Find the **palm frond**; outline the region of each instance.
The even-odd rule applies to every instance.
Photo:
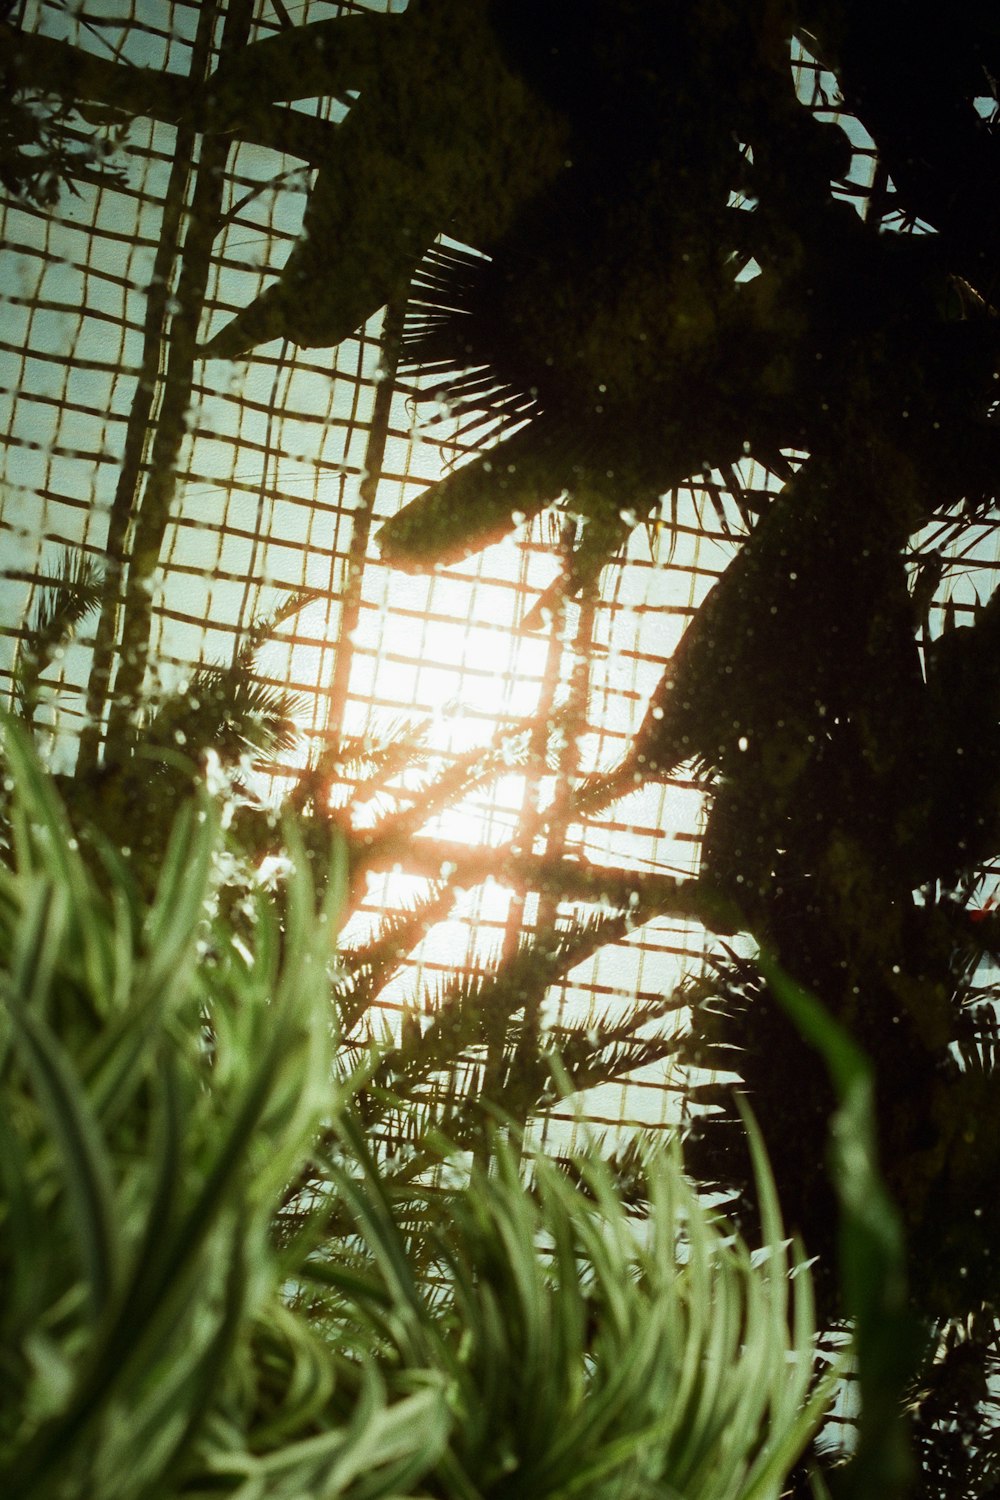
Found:
[[[524,765],[528,756],[529,730],[519,729],[513,733],[500,731],[492,745],[473,749],[460,755],[449,765],[411,794],[411,806],[386,814],[368,830],[367,842],[371,850],[380,850],[395,843],[402,845],[443,808],[455,806],[464,796],[494,779]]]
[[[963,1033],[952,1042],[953,1051],[963,1070],[968,1073],[978,1073],[987,1077],[995,1075],[1000,1069],[1000,1023],[998,1019],[995,1000],[970,1006],[963,1016]]]
[[[195,763],[209,749],[215,750],[223,762],[232,763],[249,751],[264,755],[290,753],[299,738],[295,720],[305,711],[301,697],[255,676],[254,664],[257,653],[279,626],[321,596],[317,590],[303,589],[289,593],[267,614],[255,617],[245,632],[234,662],[227,666],[201,662],[194,670],[187,684],[146,712],[137,740],[147,749],[177,750]]]
[[[73,638],[78,627],[101,602],[103,574],[90,556],[81,549],[65,547],[53,576],[39,581],[41,585],[20,643],[14,668],[13,688],[14,702],[21,717],[31,724],[37,707],[39,680],[61,651]]]
[[[536,395],[499,375],[487,364],[468,366],[462,357],[467,342],[462,329],[474,321],[484,277],[490,277],[490,258],[458,247],[433,246],[428,249],[414,276],[402,334],[401,369],[433,374],[437,383],[424,399],[440,402],[444,395],[450,416],[482,412],[481,422],[493,422],[498,436],[532,413],[537,405]]]
[[[425,897],[403,910],[392,914],[381,921],[376,935],[361,946],[343,949],[341,955],[346,975],[339,994],[342,1035],[349,1037],[360,1019],[372,1004],[379,992],[398,969],[402,961],[424,937],[430,925],[442,919],[452,904],[453,894],[446,883],[435,883]]]
[[[148,747],[178,750],[194,761],[209,749],[215,749],[223,761],[232,763],[249,750],[264,754],[286,752],[294,748],[298,733],[295,721],[304,709],[296,694],[256,679],[249,668],[240,663],[234,668],[206,665],[198,666],[185,689],[166,698],[145,722],[140,731],[140,741]]]
[[[373,1076],[375,1086],[386,1086],[397,1096],[408,1097],[426,1088],[433,1075],[462,1062],[470,1048],[486,1046],[488,1037],[487,1022],[490,1030],[509,1028],[510,1018],[494,1009],[487,1012],[486,996],[495,999],[490,981],[484,976],[464,971],[441,988],[436,996],[428,998],[429,1023],[419,1034],[411,1033],[404,1048],[402,1044],[389,1049],[383,1056]]]
[[[585,1028],[553,1025],[550,1035],[570,1076],[575,1078],[579,1068],[585,1073],[592,1062],[597,1069],[609,1066],[608,1051],[621,1050],[621,1057],[643,1054],[648,1063],[677,1052],[683,1044],[677,1035],[642,1037],[638,1033],[671,1015],[675,1016],[690,1005],[690,997],[685,986],[676,992],[632,1003],[624,1013],[607,1011],[591,1019]]]
[[[321,806],[325,806],[333,787],[339,784],[355,783],[357,800],[367,800],[383,794],[392,795],[388,784],[403,771],[423,765],[431,754],[426,743],[430,726],[428,721],[398,717],[382,723],[374,723],[361,735],[335,736],[312,752],[293,798],[293,805],[304,806],[311,800]]]
[[[281,624],[293,617],[318,599],[323,597],[321,591],[308,588],[303,588],[288,593],[271,611],[255,617],[245,631],[239,648],[237,661],[249,670],[258,651],[275,633]]]
[[[427,1022],[385,1053],[373,1075],[374,1086],[386,1090],[385,1098],[410,1098],[438,1087],[440,1076],[483,1055],[486,1048],[499,1046],[503,1062],[498,1075],[497,1091],[489,1102],[505,1107],[529,1097],[532,1108],[548,1083],[551,1069],[543,1051],[528,1057],[521,1046],[524,1024],[516,1019],[523,1012],[533,1013],[540,1006],[547,988],[563,974],[627,931],[632,916],[597,913],[563,927],[550,926],[523,940],[516,953],[479,973],[463,972],[424,998]],[[483,1119],[477,1098],[473,1112]]]

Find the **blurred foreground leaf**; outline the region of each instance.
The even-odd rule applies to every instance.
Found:
[[[65,814],[17,725],[4,725],[5,758],[15,786],[11,810],[12,868],[0,868],[0,1274],[6,1290],[0,1313],[0,1466],[9,1500],[123,1500],[208,1492],[299,1496],[322,1474],[323,1495],[394,1494],[401,1474],[424,1471],[443,1438],[441,1392],[433,1387],[391,1403],[371,1360],[362,1373],[362,1398],[337,1402],[339,1347],[287,1308],[283,1287],[294,1266],[273,1244],[273,1215],[324,1119],[342,1100],[334,1075],[330,967],[342,882],[332,879],[318,902],[300,857],[280,911],[260,899],[250,949],[209,913],[211,872],[221,833],[207,801],[184,809],[176,822],[152,901],[142,903],[122,863],[109,853],[105,880],[98,882],[80,857]]]
[[[919,1332],[907,1302],[905,1243],[900,1219],[884,1185],[877,1158],[873,1072],[865,1056],[819,1002],[771,962],[762,958],[759,965],[774,993],[802,1035],[818,1049],[826,1062],[840,1103],[831,1122],[831,1173],[841,1208],[840,1243],[840,1278],[845,1311],[853,1321],[862,1413],[857,1450],[842,1477],[838,1491],[853,1500],[886,1500],[907,1494],[914,1472],[903,1412],[903,1395],[920,1350]]]

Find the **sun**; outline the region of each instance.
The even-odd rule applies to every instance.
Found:
[[[735,530],[705,528],[704,497],[692,491],[671,498],[670,523],[636,530],[621,560],[608,569],[590,616],[590,639],[581,639],[581,605],[571,600],[539,629],[524,628],[525,618],[561,569],[551,513],[523,521],[504,540],[458,563],[416,575],[387,566],[371,545],[365,561],[343,719],[343,733],[372,739],[402,722],[420,728],[425,763],[401,774],[394,790],[416,789],[429,775],[473,751],[508,746],[509,763],[460,798],[438,809],[415,834],[415,851],[443,847],[496,853],[495,865],[474,882],[456,884],[452,909],[429,932],[379,1000],[391,1031],[405,1007],[455,969],[482,967],[543,921],[568,919],[601,902],[546,904],[510,883],[507,855],[514,848],[540,859],[549,854],[635,874],[637,891],[643,874],[696,877],[706,792],[691,779],[642,788],[599,816],[555,826],[548,820],[569,780],[619,761],[687,620],[737,546]],[[660,918],[643,922],[573,970],[548,996],[545,1019],[555,1028],[630,1007],[636,996],[673,993],[705,952],[705,932],[694,922]],[[455,460],[441,423],[421,431],[404,390],[394,397],[383,474],[375,499],[374,523],[394,513]],[[658,1124],[671,1117],[662,1075],[613,1085],[614,1098],[587,1099],[587,1111],[615,1121]],[[426,885],[426,875],[413,875],[404,857],[394,866],[369,873],[366,898],[345,941],[369,931],[378,912],[404,908]],[[358,831],[376,821],[378,800],[344,785],[337,792]],[[537,740],[544,724],[542,765],[524,763],[525,742]]]

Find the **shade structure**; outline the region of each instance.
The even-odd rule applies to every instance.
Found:
[[[704,945],[703,929],[672,882],[695,873],[703,794],[689,779],[639,792],[622,808],[524,840],[539,805],[551,803],[571,767],[589,771],[618,761],[687,619],[733,551],[743,523],[721,474],[671,493],[587,600],[552,609],[532,630],[521,623],[555,578],[576,520],[553,507],[483,554],[419,578],[385,566],[371,537],[376,526],[439,476],[492,443],[490,421],[470,434],[444,403],[414,402],[434,377],[388,369],[380,332],[402,305],[378,313],[335,347],[310,350],[272,339],[238,360],[204,359],[178,336],[192,317],[207,338],[281,269],[299,229],[311,171],[309,159],[245,140],[219,146],[152,97],[127,118],[100,104],[104,75],[71,119],[80,138],[94,131],[111,153],[50,204],[11,198],[4,217],[4,479],[3,496],[4,677],[10,691],[19,643],[37,598],[69,547],[91,559],[103,578],[100,605],[47,669],[35,725],[57,770],[100,756],[126,660],[147,697],[181,688],[200,664],[231,661],[250,623],[292,592],[308,591],[307,603],[266,641],[256,663],[261,684],[295,694],[298,743],[283,756],[256,762],[256,785],[263,797],[287,794],[309,759],[344,734],[378,738],[403,724],[424,726],[436,766],[505,735],[512,742],[509,771],[426,822],[411,852],[394,849],[387,869],[372,871],[365,912],[410,899],[457,856],[455,903],[381,998],[388,1015],[414,1005],[448,973],[481,963],[537,926],[618,901],[631,872],[663,877],[666,910],[581,966],[550,994],[550,1020],[627,1008],[633,996],[671,993]],[[204,7],[183,5],[105,17],[100,28],[48,6],[24,14],[24,33],[52,44],[27,55],[25,84],[46,79],[71,46],[110,70],[156,69],[178,83],[216,55]],[[603,1087],[586,1108],[605,1125],[661,1122],[676,1113],[663,1065]],[[563,899],[543,871],[565,848],[587,874]],[[327,98],[294,106],[301,123],[328,130],[347,108]],[[267,9],[242,17],[246,37],[280,36],[281,20]],[[550,720],[561,739],[554,756],[522,753]],[[748,459],[740,482],[766,492],[770,476]],[[353,9],[316,4],[296,20],[305,25]],[[334,802],[348,798],[351,782],[334,787]],[[607,892],[595,876],[609,866]]]
[[[408,894],[464,849],[454,909],[384,996],[385,1004],[418,1004],[424,976],[478,962],[540,921],[568,910],[544,880],[542,865],[567,854],[586,872],[587,893],[618,900],[628,872],[664,879],[654,898],[666,909],[578,971],[552,1003],[589,1007],[672,990],[704,945],[693,886],[671,898],[670,881],[696,874],[704,797],[689,775],[642,789],[608,811],[575,821],[570,809],[531,839],[531,821],[574,777],[619,763],[690,617],[737,549],[748,515],[783,483],[750,457],[723,473],[709,469],[665,493],[583,598],[536,616],[586,516],[554,504],[486,551],[419,577],[385,566],[371,533],[430,483],[491,446],[497,422],[453,415],[448,401],[425,399],[440,383],[434,370],[398,369],[382,327],[405,316],[405,295],[332,347],[311,349],[274,337],[232,359],[203,357],[202,346],[273,282],[297,243],[315,159],[351,106],[351,95],[299,100],[233,138],[215,136],[179,101],[223,59],[289,28],[277,11],[178,5],[81,20],[61,7],[29,7],[21,19],[25,99],[65,98],[78,152],[93,141],[80,177],[52,203],[13,198],[4,216],[4,384],[10,411],[4,438],[4,669],[9,679],[31,604],[65,548],[79,549],[102,567],[102,605],[49,668],[37,717],[58,768],[96,759],[118,696],[175,689],[201,664],[232,661],[250,624],[291,593],[309,591],[305,603],[264,643],[255,665],[261,684],[296,694],[297,747],[256,767],[276,796],[289,789],[308,760],[345,733],[378,738],[403,722],[424,725],[440,764],[501,734],[534,736],[534,755],[423,826],[412,869],[373,871],[367,907]],[[965,617],[992,590],[993,526],[941,522],[927,529],[922,550],[961,555],[929,604],[928,629]],[[837,110],[836,81],[795,42],[788,57],[799,97],[818,118],[841,124],[853,154],[834,195],[865,212],[876,167],[871,140],[857,120]],[[603,1122],[664,1119],[663,1069],[592,1102]],[[294,20],[300,26],[387,7],[314,4]],[[544,724],[557,728],[562,748],[538,759]],[[75,51],[93,66],[70,100]]]
[[[502,371],[457,371],[419,352],[439,336],[442,298],[508,230],[465,209],[441,216],[404,277],[390,264],[385,306],[371,290],[322,302],[302,236],[347,233],[316,201],[335,140],[370,95],[341,78],[292,86],[239,119],[207,86],[263,45],[317,24],[405,20],[403,5],[167,4],[91,12],[40,4],[14,8],[3,57],[37,117],[58,121],[65,184],[50,195],[43,174],[4,207],[0,381],[4,390],[0,671],[11,694],[46,590],[74,558],[90,559],[100,596],[40,671],[32,712],[36,736],[58,773],[96,774],[127,738],[137,710],[204,687],[199,668],[233,666],[252,641],[252,681],[287,707],[298,733],[250,756],[243,783],[263,805],[295,797],[310,778],[359,845],[390,809],[407,834],[370,852],[345,943],[362,943],[385,914],[432,903],[365,1015],[375,1036],[430,1025],[452,979],[480,974],[536,934],[571,934],[582,918],[610,924],[556,969],[536,1021],[540,1037],[623,1024],[617,1063],[570,1101],[554,1096],[530,1115],[539,1139],[565,1141],[581,1118],[614,1135],[675,1122],[688,1106],[691,1067],[674,1059],[672,1038],[687,1034],[691,992],[682,988],[721,928],[741,959],[752,947],[700,884],[702,835],[714,782],[696,756],[608,805],[578,799],[580,784],[622,764],[688,625],[764,516],[812,455],[807,441],[767,444],[767,408],[746,443],[716,462],[709,452],[642,490],[607,473],[612,545],[604,565],[573,575],[574,560],[608,517],[557,486],[534,511],[504,497],[505,444],[532,427],[535,397]],[[940,237],[933,194],[907,181],[837,91],[872,97],[856,39],[844,47],[841,79],[806,48],[807,15],[783,58],[802,116],[839,134],[827,199],[900,243]],[[998,549],[990,495],[949,495],[906,536],[905,561],[920,650],[977,621],[994,591]],[[500,538],[423,571],[405,571],[375,540],[381,527],[441,480],[496,456]],[[944,359],[954,330],[990,324],[990,294],[969,258],[964,221],[950,227],[955,261],[938,283]],[[402,725],[423,734],[381,779],[342,749],[352,737],[378,750],[395,743]],[[492,754],[491,775],[461,779],[423,815],[425,787],[478,749]],[[775,263],[733,250],[731,281],[765,286],[785,250],[764,242]],[[989,918],[992,849],[984,850],[960,895]],[[755,220],[756,197],[735,168],[725,212]],[[986,74],[975,107],[986,131],[994,108]],[[330,324],[309,342],[311,297]],[[735,139],[734,157],[762,169],[751,143]],[[469,1053],[470,1078],[489,1064],[487,1043]],[[975,1002],[992,1004],[988,955]],[[543,142],[524,172],[549,170]],[[553,585],[564,572],[581,588],[565,597]],[[639,1032],[626,1030],[637,1003],[648,1008]],[[929,473],[940,460],[932,443],[919,461]]]

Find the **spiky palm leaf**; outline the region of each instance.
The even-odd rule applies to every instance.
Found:
[[[495,962],[480,973],[463,973],[421,996],[421,1013],[414,1013],[397,1042],[383,1053],[367,1081],[362,1110],[372,1125],[379,1121],[388,1139],[405,1129],[411,1149],[418,1149],[421,1129],[468,1147],[482,1140],[484,1127],[496,1113],[522,1124],[557,1098],[552,1052],[565,1059],[554,1070],[577,1090],[618,1079],[633,1069],[657,1062],[677,1049],[676,1041],[662,1037],[640,1038],[636,1033],[676,1008],[674,997],[631,1007],[624,1016],[559,1027],[538,1037],[535,1021],[549,986],[633,926],[635,912],[619,915],[593,914],[565,925],[548,927],[524,939],[515,955]],[[406,1172],[419,1170],[418,1158],[410,1156]]]
[[[152,891],[176,811],[201,785],[207,754],[213,751],[228,772],[233,797],[226,818],[245,800],[237,767],[247,755],[281,755],[295,749],[303,706],[299,696],[257,677],[255,656],[276,628],[316,597],[313,591],[304,590],[289,595],[269,614],[252,619],[234,661],[228,667],[204,662],[194,667],[185,683],[157,700],[149,693],[140,707],[135,726],[121,748],[119,758],[79,775],[59,777],[59,787],[76,825],[89,843],[109,841],[113,848],[127,850],[145,890]],[[247,805],[242,827],[249,833],[258,812],[271,844],[277,839],[274,816]],[[317,868],[325,867],[329,856],[329,840],[325,857]]]
[[[62,650],[73,639],[80,624],[99,606],[102,596],[103,574],[94,561],[83,549],[65,547],[54,574],[40,580],[33,607],[19,645],[13,673],[13,699],[17,711],[27,724],[32,725],[38,704],[40,679]]]
[[[317,810],[328,808],[331,797],[338,798],[344,787],[353,787],[356,800],[363,801],[379,798],[396,800],[390,784],[402,772],[423,766],[431,754],[426,743],[430,726],[427,721],[413,721],[400,717],[381,723],[372,723],[364,733],[357,735],[334,734],[313,750],[292,797],[293,806],[304,808],[310,804]]]
[[[150,750],[165,748],[177,751],[197,763],[208,749],[214,749],[224,763],[235,763],[244,753],[279,754],[292,750],[297,740],[296,717],[302,713],[302,699],[286,690],[260,681],[253,674],[253,669],[241,660],[234,668],[203,665],[196,668],[185,689],[166,698],[141,727],[137,741]]]
[[[254,616],[240,635],[231,665],[199,663],[184,686],[141,715],[135,748],[144,752],[170,750],[197,764],[208,749],[214,749],[224,763],[234,764],[246,752],[281,755],[294,749],[298,736],[296,720],[303,712],[302,699],[288,690],[260,680],[256,673],[258,653],[280,626],[322,596],[314,589],[305,588],[290,592],[269,611]]]
[[[324,597],[320,591],[308,587],[291,591],[269,611],[254,618],[244,633],[238,651],[237,660],[246,667],[252,666],[254,659],[261,648],[276,632],[279,626],[295,616],[318,599]]]
[[[640,1032],[687,1008],[690,999],[685,991],[631,1004],[625,1013],[606,1013],[597,1017],[584,1028],[553,1025],[550,1036],[574,1089],[583,1090],[603,1083],[616,1081],[645,1067],[679,1053],[682,1045],[678,1034],[641,1036]]]
[[[928,1340],[927,1354],[908,1392],[908,1407],[912,1413],[914,1442],[921,1473],[916,1493],[923,1500],[937,1494],[959,1493],[973,1500],[988,1500],[1000,1474],[1000,1433],[997,1422],[996,1384],[1000,1371],[997,1316],[992,1306],[986,1305],[968,1317],[949,1321]]]
[[[387,813],[365,831],[366,847],[374,854],[396,845],[401,848],[435,815],[446,808],[456,806],[468,793],[525,764],[528,758],[529,730],[521,729],[514,732],[498,731],[492,745],[476,748],[459,755],[410,794],[410,805]]]
[[[402,16],[361,14],[290,28],[231,59],[213,84],[213,113],[238,132],[271,99],[351,95],[351,110],[327,141],[306,210],[302,233],[277,280],[203,346],[206,356],[232,358],[281,335],[309,348],[338,344],[387,303],[404,294],[417,260],[439,234],[447,231],[475,238],[496,233],[519,203],[558,172],[565,154],[565,130],[559,119],[507,68],[492,32],[485,0],[434,0]]]
[[[381,920],[375,934],[365,944],[343,950],[341,956],[345,976],[338,988],[338,997],[342,1036],[350,1038],[357,1024],[369,1010],[379,993],[398,970],[403,961],[426,934],[428,927],[445,916],[453,901],[453,893],[445,883],[436,883],[424,897],[403,910],[392,913]]]
[[[330,809],[338,782],[353,789],[346,805],[352,809],[367,803],[370,812],[363,820],[351,818],[348,834],[352,844],[352,868],[355,897],[363,892],[365,871],[373,865],[382,865],[393,852],[403,861],[411,840],[437,814],[458,804],[467,794],[505,774],[528,765],[539,726],[530,722],[515,728],[500,726],[489,745],[471,749],[447,761],[427,747],[429,724],[398,721],[379,730],[334,741],[314,755],[290,799],[296,809],[312,808],[316,828],[332,819],[346,824],[341,792]],[[544,726],[544,761],[550,767],[568,715],[564,709],[551,715]]]

